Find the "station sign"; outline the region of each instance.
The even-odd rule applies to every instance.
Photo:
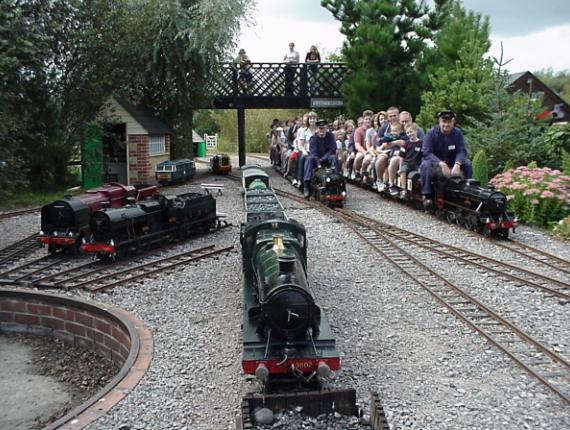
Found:
[[[342,99],[322,98],[311,98],[310,103],[310,107],[313,108],[342,108],[344,105],[344,100]]]

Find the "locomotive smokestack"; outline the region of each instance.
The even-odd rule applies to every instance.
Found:
[[[282,255],[278,257],[279,268],[279,272],[282,273],[291,273],[294,271],[295,263],[295,257],[290,255]]]

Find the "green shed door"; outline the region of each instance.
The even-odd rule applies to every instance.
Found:
[[[82,147],[82,169],[83,187],[87,189],[99,186],[103,184],[103,155],[102,132],[99,126],[95,124],[89,124],[85,130],[85,136]]]

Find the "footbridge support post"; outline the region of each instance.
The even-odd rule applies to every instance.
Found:
[[[238,127],[238,142],[239,164],[240,169],[246,163],[246,153],[245,130],[245,108],[242,106],[238,106],[237,111],[238,119],[237,117]]]

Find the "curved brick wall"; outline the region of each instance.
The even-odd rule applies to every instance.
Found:
[[[47,428],[49,429],[64,428],[77,429],[98,418],[133,389],[146,371],[152,358],[152,337],[139,321],[125,312],[108,306],[57,295],[40,293],[27,290],[0,289],[0,332],[56,338],[88,348],[111,360],[121,369],[114,379],[93,397]]]

